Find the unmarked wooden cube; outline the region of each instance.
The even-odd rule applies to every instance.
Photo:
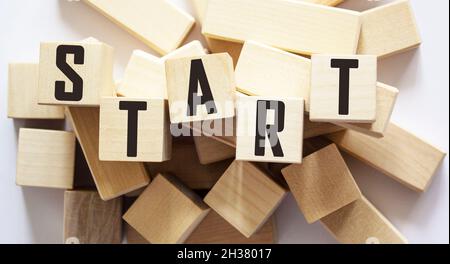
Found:
[[[237,160],[289,163],[301,163],[302,159],[303,125],[304,101],[300,98],[255,97],[249,96],[239,96],[237,103],[237,126],[236,157]]]
[[[235,85],[233,63],[231,57],[225,53],[220,53],[193,57],[174,59],[170,59],[166,61],[166,73],[167,89],[170,108],[170,119],[171,123],[176,123],[226,118],[234,117],[234,109]]]
[[[310,121],[341,121],[350,122],[373,123],[376,118],[376,93],[377,71],[377,60],[376,56],[368,55],[313,55],[312,59],[310,106]]]
[[[81,42],[47,42],[41,43],[40,49],[39,72],[39,94],[38,103],[43,104],[72,105],[94,106],[98,106],[102,96],[114,96],[115,92],[112,74],[113,68],[113,48],[94,39],[88,39]]]
[[[241,161],[234,161],[203,200],[209,205],[209,206],[243,234],[247,237],[251,236],[260,229],[269,218],[285,196],[286,191],[272,180],[262,171],[252,163]]]
[[[118,198],[108,201],[103,201],[96,191],[66,191],[64,195],[64,242],[68,244],[117,244],[121,243],[122,237],[122,198]]]
[[[145,99],[117,97],[104,97],[101,102],[100,113],[100,133],[99,150],[100,160],[117,161],[147,161],[160,162],[170,158],[171,146],[171,137],[169,129],[169,121],[166,112],[166,103],[164,99]]]
[[[332,144],[304,158],[303,163],[298,165],[294,164],[282,169],[282,173],[286,180],[292,193],[294,196],[300,209],[303,213],[308,223],[312,223],[354,201],[361,197],[361,193],[336,146]]]
[[[21,128],[19,132],[19,138],[17,160],[16,184],[22,186],[48,187],[52,188],[71,189],[73,186],[75,157],[75,136],[72,132],[49,130]]]
[[[146,239],[153,244],[166,243],[183,243],[192,232],[208,213],[210,209],[205,205],[201,199],[171,176],[158,175],[140,196],[122,218],[135,229]]]
[[[39,65],[32,63],[10,63],[8,70],[8,117],[11,118],[38,119],[64,119],[64,107],[59,106],[38,105],[38,91],[39,69]]]

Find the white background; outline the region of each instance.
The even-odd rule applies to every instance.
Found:
[[[133,49],[151,50],[101,15],[81,2],[74,2],[50,0],[0,0],[0,213],[0,243],[62,243],[63,191],[43,188],[22,188],[15,185],[15,173],[17,133],[20,126],[55,128],[61,127],[61,122],[14,121],[7,118],[7,66],[9,62],[37,62],[39,55],[39,42],[54,40],[78,40],[92,36],[115,47],[115,77],[120,77]],[[418,49],[382,60],[379,64],[378,80],[398,88],[400,93],[393,115],[393,121],[448,153],[449,119],[449,0],[411,0],[423,41],[422,46]],[[449,243],[449,174],[448,155],[438,171],[427,193],[419,194],[411,191],[395,181],[352,158],[345,156],[350,168],[363,193],[413,243]],[[279,243],[336,243],[320,224],[307,225],[290,194],[277,211]],[[342,7],[357,10],[364,10],[372,6],[383,4],[388,1],[348,0]],[[193,9],[188,0],[171,0],[192,14]],[[197,27],[187,41],[201,37]]]

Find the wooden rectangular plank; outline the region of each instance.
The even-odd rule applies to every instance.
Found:
[[[161,54],[166,54],[176,49],[183,41],[192,28],[195,22],[194,18],[168,1],[166,0],[154,0],[150,1],[134,0],[123,1],[121,0],[85,0],[83,1],[92,7],[150,47]]]
[[[100,196],[103,200],[109,200],[138,189],[147,185],[150,181],[144,166],[142,163],[128,162],[99,161],[99,108],[83,107],[66,107],[66,114],[68,117],[79,141],[93,177]]]
[[[303,128],[304,126],[303,138],[306,139],[315,137],[332,133],[339,131],[344,130],[344,128],[340,126],[333,124],[325,122],[312,122],[309,120],[309,116],[305,115],[304,119],[304,123]]]
[[[389,123],[383,138],[376,138],[368,136],[352,130],[347,130],[327,135],[337,146],[356,158],[377,169],[410,188],[417,191],[422,192],[426,190],[430,183],[436,171],[446,154],[440,150],[393,123]]]
[[[289,51],[302,54],[326,53],[351,54],[356,54],[361,25],[359,13],[352,11],[300,2],[283,0],[229,0],[225,1],[217,0],[209,0],[207,12],[202,32],[208,37],[241,43],[249,39]],[[269,17],[277,17],[276,21],[267,19]]]

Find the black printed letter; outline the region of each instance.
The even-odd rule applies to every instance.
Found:
[[[191,61],[190,76],[189,84],[188,103],[187,116],[195,116],[197,111],[197,106],[204,104],[207,108],[208,115],[209,114],[217,113],[217,111],[211,91],[210,87],[203,64],[201,59],[196,59]],[[202,91],[202,96],[198,96],[198,87],[199,83]]]
[[[137,157],[137,138],[138,116],[138,110],[147,110],[147,102],[129,101],[119,101],[119,110],[128,110],[128,114],[127,135],[127,157]]]
[[[84,64],[84,49],[82,46],[68,45],[61,45],[57,47],[56,56],[56,64],[59,69],[68,77],[73,84],[73,88],[72,92],[65,92],[65,81],[55,81],[55,99],[62,101],[79,101],[82,99],[83,91],[83,81],[81,77],[74,71],[66,61],[67,54],[74,54],[74,64]]]
[[[355,59],[331,59],[331,68],[340,68],[339,85],[339,115],[349,115],[349,86],[350,68],[359,68],[359,61]]]
[[[279,140],[277,133],[284,130],[285,112],[285,104],[280,101],[275,101],[257,100],[257,112],[255,146],[255,156],[265,156],[265,145],[266,131],[272,150],[274,157],[283,157],[284,155]],[[267,125],[267,113],[269,109],[274,110],[274,125]]]

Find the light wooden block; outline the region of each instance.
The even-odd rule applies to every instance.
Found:
[[[170,110],[170,119],[171,123],[176,123],[229,118],[234,116],[234,104],[235,88],[234,71],[231,57],[227,54],[221,53],[186,58],[172,59],[166,60],[166,72],[167,88]],[[193,96],[193,112],[189,110],[189,93],[191,81],[193,84],[192,89],[196,92],[202,95]],[[195,101],[204,101],[208,92],[211,96],[213,104],[196,104]],[[196,79],[191,80],[191,75]]]
[[[367,55],[313,55],[311,59],[312,63],[311,78],[310,111],[310,121],[328,122],[331,121],[352,122],[373,123],[376,117],[376,98],[377,60],[375,56]]]
[[[446,154],[440,150],[407,131],[392,123],[390,123],[387,128],[383,138],[376,138],[365,135],[355,131],[348,130],[327,135],[337,146],[363,162],[377,169],[410,188],[416,191],[422,192],[426,190],[432,179],[436,171]]]
[[[257,167],[250,162],[234,161],[203,200],[215,211],[245,236],[249,237],[256,233],[264,224],[269,218],[285,196],[286,191],[274,182]]]
[[[64,194],[64,242],[67,244],[120,244],[122,240],[122,198],[117,198],[106,202],[102,200],[96,191],[66,191]]]
[[[399,90],[396,88],[379,82],[377,83],[376,102],[376,121],[373,123],[335,123],[341,127],[350,129],[375,137],[383,137],[386,129],[390,121],[391,115],[394,108],[397,97]]]
[[[202,33],[208,37],[242,43],[246,40],[252,40],[295,53],[306,54],[325,53],[352,54],[356,53],[361,25],[359,12],[294,1],[280,0],[229,0],[225,1],[217,0],[209,0],[207,11]],[[266,19],[270,17],[277,17],[276,20]]]
[[[43,104],[71,105],[94,106],[98,106],[102,96],[111,96],[115,95],[114,83],[112,75],[113,71],[113,48],[94,39],[90,38],[81,42],[45,42],[40,44],[39,75],[39,92],[38,103]]]
[[[407,239],[401,234],[364,196],[356,201],[325,217],[321,219],[321,222],[331,234],[335,237],[338,242],[348,244],[404,244],[408,243]]]
[[[304,106],[303,99],[294,98],[260,97],[247,96],[238,98],[237,105],[237,123],[236,160],[289,163],[301,163],[302,159],[303,119],[303,112]]]
[[[60,106],[39,105],[38,100],[39,64],[30,63],[10,63],[8,69],[8,117],[11,118],[36,119],[64,119],[64,108]]]
[[[120,96],[130,97],[151,98],[159,98],[168,99],[167,95],[165,69],[165,60],[170,59],[204,55],[205,52],[203,47],[199,41],[193,41],[185,45],[161,58],[159,58],[143,51],[139,50],[134,50],[126,67],[124,73],[124,78],[117,91]]]
[[[150,47],[161,54],[166,54],[174,50],[180,46],[192,28],[195,22],[194,18],[168,1],[164,0],[154,0],[150,1],[134,0],[122,1],[124,0],[83,0],[85,2],[118,25]]]
[[[409,0],[398,0],[391,3],[371,9],[361,13],[362,25],[357,54],[368,54],[375,55],[381,58],[400,53],[418,47],[421,43],[421,38],[417,26],[413,11]]]
[[[308,116],[304,116],[303,133],[303,138],[306,139],[315,137],[332,133],[343,130],[345,129],[341,126],[325,122],[312,122],[310,121]]]
[[[293,164],[283,169],[282,173],[286,180],[295,198],[300,209],[303,213],[307,222],[312,223],[324,217],[361,197],[360,191],[336,146],[332,144],[304,158],[302,165]]]
[[[100,196],[103,200],[109,200],[138,189],[147,185],[150,181],[144,166],[142,163],[130,162],[99,161],[99,108],[83,107],[66,107],[66,116],[68,116],[80,144],[93,177]]]
[[[166,103],[164,99],[147,99],[116,97],[104,97],[101,102],[100,111],[100,124],[99,157],[101,161],[134,161],[161,162],[170,159],[171,155],[171,143],[172,137],[170,133],[168,114],[166,110]]]
[[[235,148],[218,141],[211,137],[205,136],[193,136],[197,153],[200,163],[205,165],[235,157],[235,152],[236,152]]]
[[[236,85],[238,90],[244,94],[256,96],[277,96],[303,98],[305,101],[305,110],[309,112],[309,100],[311,72],[311,60],[291,53],[252,41],[246,41],[244,45],[235,70]]]
[[[19,132],[17,158],[16,184],[22,186],[46,187],[53,188],[70,189],[73,187],[75,154],[75,135],[71,132],[51,130],[21,128]]]
[[[168,243],[183,243],[208,213],[210,209],[191,191],[178,182],[172,177],[168,176],[158,175],[125,214],[122,218],[146,239],[153,244]]]
[[[345,1],[343,0],[300,0],[302,1],[312,3],[326,5],[330,6],[334,6],[338,5],[343,2]]]

